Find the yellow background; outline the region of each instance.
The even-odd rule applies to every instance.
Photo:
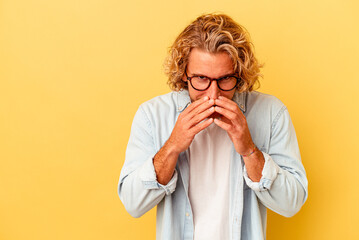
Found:
[[[117,182],[123,163],[132,120],[139,104],[155,96],[169,91],[162,66],[168,48],[183,28],[202,13],[218,11],[228,14],[248,29],[256,49],[257,58],[265,64],[260,91],[275,95],[287,105],[295,126],[309,182],[309,199],[297,215],[288,219],[270,212],[268,218],[267,239],[359,239],[358,218],[359,213],[358,160],[358,141],[359,35],[358,1],[352,0],[297,0],[291,1],[281,0],[221,1],[207,0],[163,1],[73,0],[0,0],[0,240],[37,239],[155,239],[155,210],[138,219],[132,218],[125,210],[117,195]]]

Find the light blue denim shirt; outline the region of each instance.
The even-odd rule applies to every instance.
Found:
[[[260,182],[252,182],[248,177],[242,157],[235,150],[232,145],[232,156],[230,164],[230,185],[222,187],[230,187],[229,215],[230,230],[230,239],[254,240],[265,239],[266,231],[266,208],[287,217],[291,217],[298,212],[306,200],[308,192],[308,183],[305,170],[302,164],[296,136],[288,111],[282,102],[273,96],[253,91],[254,92],[236,93],[233,98],[246,117],[253,141],[264,156],[265,162]],[[188,91],[184,90],[177,92],[172,92],[155,98],[146,102],[139,107],[132,124],[131,133],[126,152],[126,159],[120,175],[118,190],[120,198],[128,212],[134,217],[139,217],[157,205],[156,240],[168,240],[193,239],[193,217],[188,194],[189,174],[188,151],[182,152],[179,156],[173,177],[166,186],[159,184],[156,179],[156,175],[153,164],[153,158],[169,137],[179,115],[190,103]]]

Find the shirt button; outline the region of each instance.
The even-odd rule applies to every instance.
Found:
[[[185,214],[187,218],[188,217],[189,217],[190,214],[188,212]]]

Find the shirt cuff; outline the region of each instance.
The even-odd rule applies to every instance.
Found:
[[[263,156],[264,156],[265,162],[262,172],[262,176],[259,182],[253,182],[248,176],[247,171],[245,165],[244,168],[244,176],[246,183],[249,187],[255,191],[263,191],[270,190],[271,186],[273,182],[276,178],[278,174],[279,170],[279,166],[275,163],[271,157],[271,156],[266,153],[262,152]]]
[[[140,170],[139,175],[145,189],[158,189],[162,188],[165,192],[167,196],[168,195],[172,194],[175,190],[177,181],[177,175],[178,175],[176,170],[175,168],[174,173],[171,179],[168,183],[167,185],[163,185],[159,183],[158,183],[153,163],[153,157],[149,157],[143,165]]]

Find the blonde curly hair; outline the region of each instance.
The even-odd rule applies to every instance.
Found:
[[[240,92],[251,91],[259,87],[259,80],[261,64],[260,65],[254,55],[253,47],[250,41],[249,35],[245,28],[237,23],[227,15],[221,14],[206,14],[199,17],[183,30],[170,48],[168,55],[164,64],[165,72],[168,77],[168,83],[171,89],[175,91],[188,88],[187,83],[182,80],[186,70],[190,53],[193,48],[198,48],[212,53],[227,52],[233,61],[233,67],[235,74],[241,78],[241,83],[238,85],[236,90]]]

